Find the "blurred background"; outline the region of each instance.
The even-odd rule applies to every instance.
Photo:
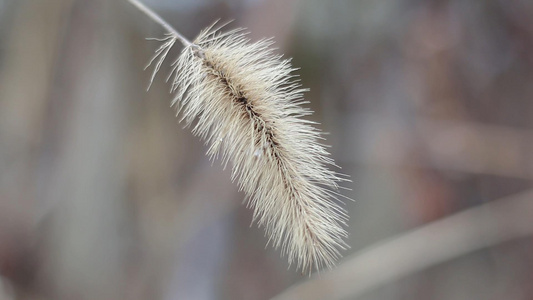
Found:
[[[124,0],[0,0],[0,299],[270,299],[296,283],[311,280],[290,267],[278,251],[266,246],[263,229],[251,224],[252,212],[243,205],[244,196],[230,180],[230,171],[205,157],[206,146],[187,129],[183,130],[170,106],[169,86],[164,81],[168,66],[164,66],[149,92],[145,92],[151,72],[142,70],[159,44],[144,38],[163,36],[163,29]],[[353,180],[344,194],[356,200],[345,204],[350,215],[348,249],[344,254],[348,258],[377,243],[455,213],[533,189],[533,1],[527,0],[379,0],[340,1],[298,0],[147,0],[143,1],[191,39],[216,19],[235,20],[227,28],[248,27],[254,40],[274,36],[279,53],[293,57],[315,114],[311,118],[321,123],[334,159]],[[356,299],[533,299],[533,239],[526,235],[468,253],[369,290]],[[179,54],[181,47],[176,46],[169,58]],[[423,243],[438,241],[438,234]]]

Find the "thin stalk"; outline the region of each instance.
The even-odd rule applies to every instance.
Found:
[[[312,300],[327,299],[331,300],[348,299],[358,299],[366,293],[390,282],[427,269],[434,266],[487,247],[491,247],[511,240],[529,237],[533,235],[533,223],[531,219],[533,212],[533,189],[522,193],[513,195],[478,206],[463,211],[400,235],[355,254],[348,258],[333,271],[311,279],[288,289],[270,300],[290,300],[303,299]]]
[[[144,13],[153,20],[158,23],[163,27],[178,40],[185,46],[192,46],[193,44],[163,19],[156,13],[151,9],[144,5],[144,4],[137,0],[128,0],[130,3],[137,7],[140,11]]]

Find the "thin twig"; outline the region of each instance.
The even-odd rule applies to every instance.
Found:
[[[139,1],[137,0],[128,0],[129,2],[138,8],[138,9],[163,27],[170,33],[185,46],[190,46],[194,44],[192,43],[182,35],[168,23],[152,10]]]
[[[392,281],[481,249],[497,245],[507,241],[533,235],[533,223],[530,218],[533,214],[533,191],[529,191],[463,211],[451,216],[401,235],[349,257],[334,270],[290,288],[273,299],[277,300],[316,299],[354,299],[377,287]]]

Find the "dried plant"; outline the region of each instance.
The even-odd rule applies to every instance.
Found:
[[[295,69],[291,67],[290,62],[273,53],[271,46],[273,42],[267,39],[252,43],[246,37],[242,28],[222,33],[213,25],[204,31],[191,43],[152,11],[136,0],[128,0],[163,26],[168,32],[150,62],[156,64],[151,79],[151,83],[177,40],[185,46],[180,55],[172,64],[172,71],[168,78],[172,82],[171,90],[175,95],[172,105],[177,107],[181,120],[209,145],[208,154],[211,158],[221,157],[223,164],[232,163],[232,177],[248,197],[248,205],[254,209],[254,218],[260,226],[264,226],[270,243],[288,257],[289,264],[296,263],[297,268],[311,272],[312,268],[331,267],[340,256],[339,250],[347,247],[344,240],[347,234],[344,228],[347,218],[345,211],[339,206],[338,182],[345,180],[340,175],[326,167],[334,163],[323,145],[319,143],[322,134],[309,121],[301,118],[312,113],[300,105],[306,103],[302,97],[304,91],[292,73]]]

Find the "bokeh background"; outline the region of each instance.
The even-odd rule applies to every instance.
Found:
[[[163,29],[124,0],[0,0],[0,299],[270,299],[295,284],[327,278],[327,272],[310,278],[295,271],[267,242],[263,229],[251,224],[252,212],[242,204],[244,196],[230,180],[230,172],[203,155],[207,149],[188,129],[183,130],[169,106],[170,96],[162,74],[170,70],[166,65],[150,90],[146,92],[151,71],[142,71],[158,44],[144,39],[163,36]],[[251,38],[274,37],[280,53],[293,57],[315,114],[311,118],[321,123],[334,159],[352,179],[345,194],[356,201],[345,203],[350,215],[348,249],[340,266],[363,250],[403,233],[473,207],[499,201],[505,209],[505,198],[532,190],[533,159],[533,0],[360,0],[356,1],[282,0],[144,0],[189,39],[216,19],[235,20],[227,28],[248,27]],[[372,288],[360,295],[343,295],[345,299],[533,299],[533,239],[525,232],[522,236],[477,249]],[[492,218],[488,209],[485,221],[497,230],[500,219]],[[421,243],[432,244],[442,238],[435,234]],[[392,272],[398,267],[394,263],[387,266]],[[179,45],[169,56],[179,54]]]

